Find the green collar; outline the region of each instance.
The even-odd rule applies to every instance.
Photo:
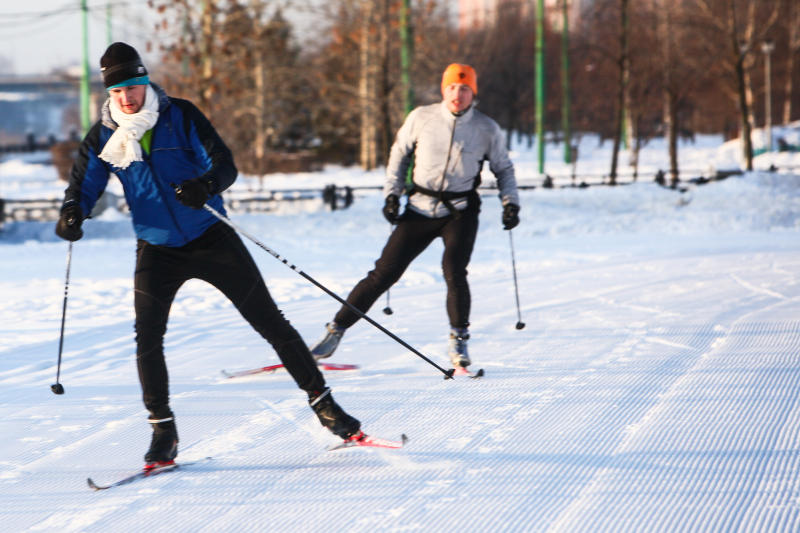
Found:
[[[143,150],[149,155],[150,155],[152,139],[152,129],[145,131],[140,141]]]

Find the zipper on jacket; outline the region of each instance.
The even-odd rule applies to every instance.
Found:
[[[450,139],[447,152],[446,162],[442,174],[440,186],[438,192],[440,197],[445,187],[446,175],[449,165],[454,138],[456,126],[457,121],[459,117],[454,115],[453,125],[452,127]],[[435,214],[439,204],[441,200],[437,198],[436,202],[433,208],[433,214]]]
[[[160,195],[163,205],[171,220],[177,232],[184,242],[181,246],[190,242],[186,234],[183,230],[177,219],[167,196],[172,189],[170,188],[166,194],[162,185],[164,182],[160,175],[156,171],[152,163],[152,157],[154,150],[155,125],[154,125],[151,139],[150,150],[143,159],[149,168],[154,181],[154,184]],[[164,106],[159,94],[159,118],[166,112],[169,107],[169,99]],[[166,119],[164,126],[168,128],[170,134],[174,133],[171,119]]]
[[[149,168],[154,181],[154,184],[160,195],[164,208],[168,214],[176,230],[184,242],[182,245],[186,245],[190,241],[180,225],[170,204],[163,187],[163,180],[157,172],[152,164],[152,160],[153,144],[151,144],[151,153],[144,157],[143,160]]]

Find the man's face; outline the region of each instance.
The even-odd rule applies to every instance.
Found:
[[[115,104],[126,114],[133,114],[139,111],[144,103],[146,92],[146,85],[132,85],[130,86],[120,87],[109,90],[110,97]]]
[[[454,83],[446,86],[443,90],[443,98],[449,111],[453,113],[458,113],[467,109],[472,103],[474,96],[470,87],[465,84]]]

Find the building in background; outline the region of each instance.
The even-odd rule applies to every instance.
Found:
[[[494,24],[500,11],[512,7],[518,8],[522,17],[528,16],[534,9],[536,0],[458,0],[458,29],[463,32],[490,26]],[[594,0],[549,0],[545,0],[545,13],[553,28],[560,29],[562,22],[561,8],[563,1],[568,1],[570,26],[575,28],[575,24],[580,18],[582,13],[592,4]]]

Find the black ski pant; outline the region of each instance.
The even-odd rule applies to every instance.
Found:
[[[431,218],[410,210],[406,211],[391,235],[373,269],[350,292],[347,302],[365,313],[383,293],[398,281],[412,261],[438,237],[442,238],[444,245],[442,268],[447,287],[446,307],[450,324],[452,328],[466,328],[469,324],[471,299],[467,276],[467,270],[478,229],[479,201],[470,202],[470,207],[458,214],[439,218]],[[360,317],[346,306],[342,306],[334,318],[337,325],[349,329]]]
[[[283,315],[272,298],[252,257],[235,231],[219,221],[196,239],[181,247],[156,246],[139,239],[137,247],[137,260],[134,281],[135,326],[137,347],[137,363],[145,407],[157,418],[169,416],[168,374],[163,349],[163,342],[171,305],[178,290],[184,282],[190,279],[201,279],[211,284],[224,294],[258,333],[272,345],[288,371],[300,388],[306,391],[322,391],[325,387],[324,378],[299,334]]]

